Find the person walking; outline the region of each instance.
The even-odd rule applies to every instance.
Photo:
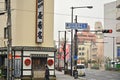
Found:
[[[49,77],[49,69],[47,65],[46,64],[45,71],[45,80],[50,80]]]

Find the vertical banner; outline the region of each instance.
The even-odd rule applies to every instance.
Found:
[[[37,23],[35,24],[37,25],[36,29],[37,27],[36,32],[36,41],[37,43],[42,42],[43,42],[43,0],[35,0],[37,1],[36,6],[37,9],[36,10],[37,14],[36,12],[36,21]]]
[[[21,75],[21,60],[19,59],[15,59],[15,63],[14,70],[14,76],[16,77],[20,77]]]

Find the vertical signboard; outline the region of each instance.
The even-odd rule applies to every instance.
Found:
[[[19,59],[15,59],[15,63],[14,70],[15,68],[14,73],[15,78],[16,77],[20,77],[21,75],[21,60]]]
[[[41,0],[35,0],[37,1],[36,8],[37,8],[36,11],[36,23],[37,21],[36,26],[37,26],[36,29],[36,41],[37,43],[42,42],[43,42],[43,2],[45,1]]]

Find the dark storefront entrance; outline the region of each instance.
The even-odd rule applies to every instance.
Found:
[[[41,58],[43,57],[38,57],[40,58],[32,58],[32,65],[33,69],[32,67],[33,71],[32,69],[33,73],[33,77],[36,78],[44,78],[45,70],[45,64],[47,64],[47,57]]]

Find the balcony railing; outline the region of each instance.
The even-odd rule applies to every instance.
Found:
[[[117,0],[117,4],[116,7],[119,8],[120,8],[120,0]]]
[[[119,36],[117,37],[116,38],[116,44],[120,44],[120,36]]]
[[[116,31],[119,32],[120,32],[120,23],[117,23],[116,26]]]
[[[116,14],[116,19],[119,20],[120,20],[120,8],[118,8]]]

